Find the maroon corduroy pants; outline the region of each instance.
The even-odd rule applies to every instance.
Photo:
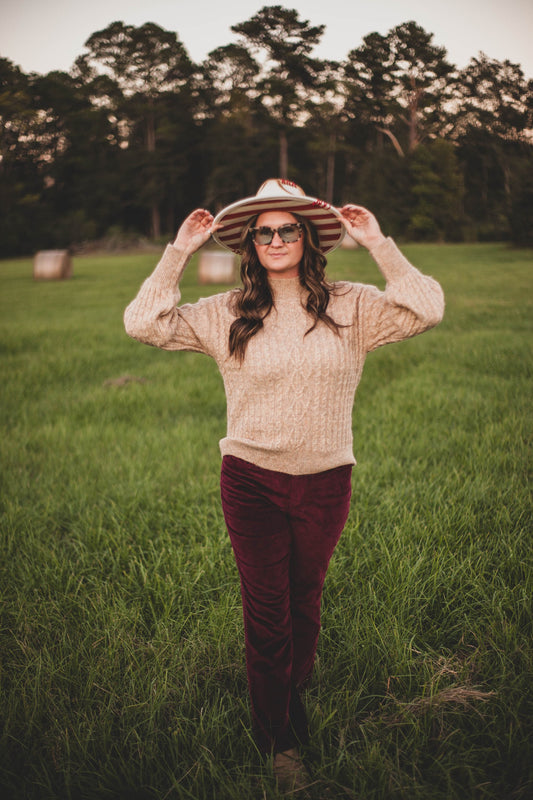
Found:
[[[320,609],[323,586],[329,562],[347,519],[351,494],[351,464],[315,474],[291,475],[261,468],[234,456],[225,456],[222,461],[221,478],[222,506],[240,577],[245,636],[247,672],[251,703],[254,735],[259,748],[265,753],[283,751],[308,740],[307,718],[297,689],[311,676],[320,628]]]

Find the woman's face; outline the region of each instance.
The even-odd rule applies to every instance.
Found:
[[[290,278],[299,276],[299,267],[304,251],[304,235],[302,230],[301,235],[296,242],[284,243],[278,233],[274,234],[272,241],[269,245],[262,245],[254,244],[259,261],[271,278]],[[269,211],[260,214],[254,227],[268,226],[266,227],[277,228],[285,224],[297,222],[296,218],[290,213],[286,211]]]

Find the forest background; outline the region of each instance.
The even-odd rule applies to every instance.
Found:
[[[90,36],[70,72],[25,73],[8,59],[0,58],[0,257],[32,254],[37,249],[59,247],[79,248],[96,241],[130,243],[169,238],[179,221],[197,205],[216,210],[240,197],[254,194],[264,179],[275,176],[286,177],[333,203],[358,202],[375,211],[387,232],[401,241],[508,241],[518,245],[533,245],[533,80],[526,79],[520,65],[478,53],[461,71],[448,60],[446,48],[433,44],[433,35],[411,20],[395,27],[386,34],[370,33],[338,63],[313,56],[326,26],[313,26],[295,10],[267,5],[249,19],[232,27],[235,40],[214,50],[200,63],[193,63],[177,33],[148,22],[138,27],[117,21]]]

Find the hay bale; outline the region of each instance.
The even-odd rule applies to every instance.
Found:
[[[201,284],[234,284],[236,275],[236,257],[232,252],[220,249],[203,249],[200,254],[198,269],[198,279]]]
[[[37,252],[34,258],[33,273],[34,280],[58,280],[67,279],[72,276],[72,267],[71,258],[68,250],[50,250]]]

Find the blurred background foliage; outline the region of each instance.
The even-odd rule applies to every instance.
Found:
[[[463,70],[448,62],[446,49],[433,44],[433,35],[412,21],[396,26],[385,35],[373,32],[338,62],[321,60],[312,55],[325,29],[302,19],[296,10],[267,5],[248,20],[233,26],[234,41],[213,50],[202,63],[193,63],[177,34],[150,22],[137,27],[117,21],[90,36],[70,72],[25,73],[9,60],[0,58],[0,257],[29,254],[41,248],[74,247],[108,237],[159,241],[170,237],[181,219],[197,205],[216,210],[240,197],[254,194],[265,178],[286,177],[333,203],[356,202],[374,209],[387,232],[401,240],[438,241],[509,241],[518,245],[533,245],[533,80],[527,80],[519,64],[497,61],[480,52]]]

